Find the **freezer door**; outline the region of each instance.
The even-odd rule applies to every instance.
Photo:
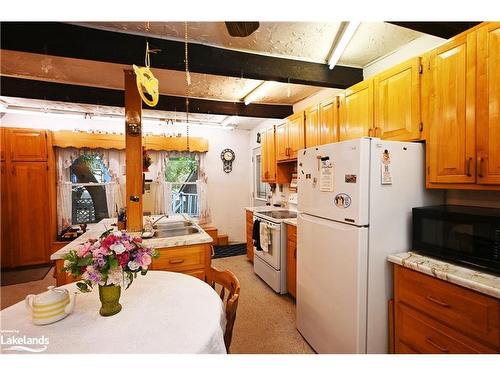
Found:
[[[298,161],[298,211],[324,218],[348,223],[360,226],[368,224],[369,161],[370,139],[365,138],[334,143],[306,149],[299,152]],[[329,177],[333,173],[333,178]]]
[[[310,345],[319,353],[366,353],[366,315],[367,281],[367,245],[368,229],[318,218],[299,213],[297,225],[297,293],[296,297],[297,307],[297,328]]]

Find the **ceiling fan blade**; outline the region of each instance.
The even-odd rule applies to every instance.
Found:
[[[259,28],[259,22],[225,22],[226,27],[231,37],[246,37],[250,35]]]

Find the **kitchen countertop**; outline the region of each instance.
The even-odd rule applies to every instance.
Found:
[[[289,208],[285,207],[267,206],[258,206],[254,207],[245,207],[245,210],[253,212],[266,211],[285,210],[290,210]]]
[[[294,225],[292,226],[297,226],[297,219],[295,218],[291,218],[289,219],[285,219],[284,222],[285,224]]]
[[[393,254],[388,256],[388,261],[402,266],[431,276],[440,279],[480,292],[493,297],[500,298],[500,277],[472,269],[449,263],[445,261],[418,254],[411,252]]]
[[[181,213],[180,215],[173,215],[168,218],[163,218],[157,223],[164,223],[185,220],[191,221],[200,231],[199,233],[173,237],[161,238],[155,238],[143,239],[143,244],[155,248],[164,248],[207,243],[211,243],[213,240],[198,224],[194,223],[190,217]],[[97,238],[105,231],[111,228],[117,228],[111,225],[112,224],[116,223],[116,218],[102,219],[99,223],[95,224],[83,234],[51,255],[50,259],[55,260],[62,259],[69,251],[77,248],[82,243],[92,238]],[[140,236],[142,232],[132,232],[131,235],[136,236]],[[153,221],[161,215],[153,215],[155,216],[150,216]]]

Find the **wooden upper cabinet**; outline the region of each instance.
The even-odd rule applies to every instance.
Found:
[[[48,154],[47,153],[47,132],[43,130],[23,129],[8,129],[8,140],[10,147],[10,155],[11,161],[47,161]]]
[[[275,145],[275,136],[274,127],[269,129],[261,133],[261,181],[265,182],[274,183],[276,179],[276,168]]]
[[[472,32],[456,37],[446,44],[432,51],[430,61],[432,74],[433,92],[432,99],[433,113],[428,142],[428,181],[432,183],[475,183],[476,179],[475,130],[476,59],[476,33]]]
[[[275,137],[275,148],[276,160],[280,161],[288,159],[288,154],[287,131],[287,125],[285,121],[283,124],[276,126]]]
[[[477,106],[476,121],[477,151],[477,182],[480,184],[500,184],[500,23],[491,23],[478,29],[477,36],[477,95],[476,100]]]
[[[319,119],[320,129],[319,140],[319,144],[326,144],[339,141],[339,97],[334,97],[320,103]],[[307,134],[306,139],[307,141]]]
[[[296,159],[299,150],[304,149],[305,145],[304,126],[304,112],[301,112],[288,117],[287,120],[288,152],[288,159]]]
[[[374,131],[372,135],[386,140],[407,141],[420,139],[420,127],[421,122],[420,111],[420,71],[421,67],[420,58],[417,57],[396,66],[377,75],[374,79]]]
[[[306,123],[305,128],[305,148],[316,146],[320,144],[320,133],[319,110],[319,105],[315,105],[305,110],[305,119]]]
[[[9,181],[10,186],[13,187],[10,191],[11,199],[11,231],[12,245],[14,249],[13,254],[13,259],[14,265],[25,265],[49,262],[50,241],[48,227],[44,221],[48,214],[49,208],[48,167],[46,162],[33,163],[31,162],[17,162],[12,164]],[[32,188],[36,185],[36,189]]]
[[[374,118],[373,117],[373,79],[368,79],[352,86],[345,91],[345,95],[343,98],[343,105],[341,106],[342,116],[342,123],[340,129],[340,136],[339,138],[341,141],[366,136],[372,136]]]

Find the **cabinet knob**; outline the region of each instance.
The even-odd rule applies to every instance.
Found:
[[[484,158],[478,158],[479,165],[478,166],[478,177],[482,178],[484,177],[483,170],[483,166]]]
[[[471,176],[471,171],[470,171],[472,159],[474,158],[471,157],[467,159],[466,170],[466,174],[467,176]]]

